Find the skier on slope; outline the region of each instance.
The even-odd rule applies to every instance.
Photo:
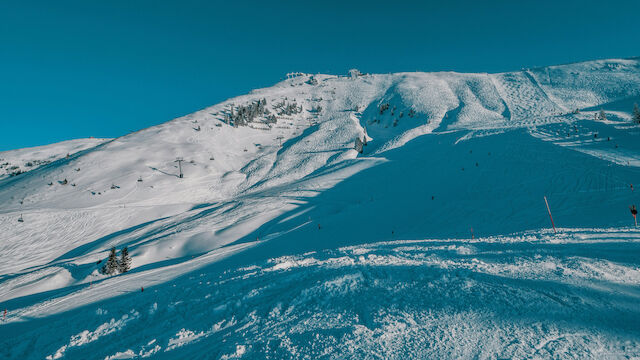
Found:
[[[632,205],[630,208],[630,210],[634,218],[635,225],[637,228],[637,210],[635,205]]]

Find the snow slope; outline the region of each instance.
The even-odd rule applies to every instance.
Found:
[[[187,358],[254,359],[277,358],[401,359],[412,358],[625,358],[640,356],[638,338],[640,269],[637,255],[640,248],[640,231],[626,229],[561,229],[561,235],[540,231],[472,240],[421,240],[381,242],[276,258],[222,272],[207,267],[162,285],[81,307],[76,310],[7,326],[10,339],[1,349],[7,358],[155,358],[166,359]],[[102,297],[117,289],[121,291],[122,279],[112,285],[82,289],[20,310],[20,316],[28,316],[57,307],[59,302],[81,302],[92,296]]]
[[[632,186],[640,176],[640,128],[631,122],[631,109],[640,99],[640,59],[594,61],[499,74],[405,73],[351,77],[303,75],[151,128],[98,144],[26,173],[0,180],[0,300],[9,313],[0,328],[2,350],[7,358],[111,357],[318,358],[612,357],[639,356],[638,287],[637,235],[628,206],[640,202]],[[108,278],[97,271],[111,246],[128,247],[133,258],[132,272]],[[263,99],[275,123],[264,113],[246,126],[232,126],[227,116]],[[543,197],[547,196],[561,235],[551,235]],[[361,156],[353,149],[354,139],[366,136],[368,141]],[[302,111],[278,114],[285,105]],[[44,324],[60,331],[43,333]],[[184,158],[180,179],[177,158]],[[594,118],[604,108],[607,119]]]
[[[67,156],[96,146],[110,139],[100,139],[90,138],[86,139],[70,140],[48,145],[0,152],[0,179],[16,175],[33,170],[39,167],[50,163]]]

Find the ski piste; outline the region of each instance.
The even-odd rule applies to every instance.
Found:
[[[634,103],[640,102],[640,61],[635,58],[602,60],[494,74],[418,73],[329,75],[293,73],[284,81],[168,122],[113,139],[83,139],[35,148],[1,152],[0,209],[0,308],[7,313],[0,325],[0,357],[9,359],[116,358],[364,358],[366,354],[379,358],[631,358],[640,356],[639,234],[628,211],[640,201],[633,187],[640,174],[640,128],[633,118]],[[100,271],[112,248],[129,250],[131,270],[107,276]]]

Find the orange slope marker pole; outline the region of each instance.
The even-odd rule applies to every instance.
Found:
[[[548,202],[546,196],[544,196],[545,203],[547,208],[548,212],[552,225],[555,234],[556,233],[557,233],[552,216]]]

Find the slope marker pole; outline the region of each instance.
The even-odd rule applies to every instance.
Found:
[[[179,168],[179,178],[183,178],[182,168],[181,167],[181,163],[184,161],[182,157],[178,157],[175,161],[176,162],[178,162]]]
[[[545,203],[547,208],[548,212],[552,225],[555,234],[556,233],[557,233],[552,216],[548,202],[546,196],[544,196]]]

